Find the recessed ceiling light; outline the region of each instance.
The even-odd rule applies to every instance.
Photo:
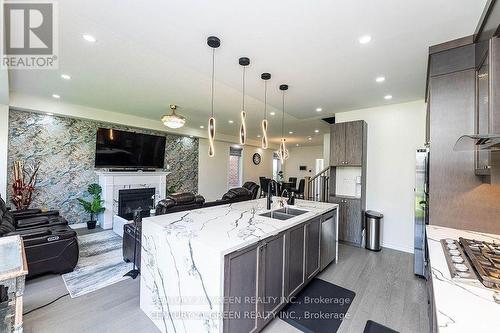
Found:
[[[318,107],[317,109],[316,107],[316,112],[321,112],[324,110],[320,107]]]
[[[259,134],[256,136],[259,138],[262,136]]]
[[[311,141],[312,139],[312,137],[308,137],[308,140]]]
[[[295,133],[292,131],[287,132],[290,134],[291,134]]]
[[[66,80],[70,80],[71,78],[71,76],[67,74],[61,74],[61,78]]]
[[[359,43],[364,44],[365,44],[369,43],[372,39],[373,38],[369,35],[364,35],[359,38]]]
[[[231,124],[233,124],[235,122],[232,120],[227,121]]]
[[[200,129],[203,129],[205,127],[202,125],[200,125]]]
[[[270,115],[273,116],[277,113],[274,112],[270,112]]]
[[[52,94],[52,97],[56,99],[60,99],[61,96],[57,94]]]
[[[299,145],[297,142],[296,146],[298,147]]]
[[[385,101],[386,100],[389,100],[393,98],[393,96],[391,95],[388,95],[384,96]]]
[[[54,114],[50,112],[46,112],[46,115],[51,116],[55,115]]]
[[[314,130],[315,133],[319,133],[319,130],[317,129]]]
[[[96,38],[93,36],[89,34],[83,34],[83,36],[82,36],[85,41],[93,43],[96,42]]]
[[[381,76],[379,77],[377,77],[376,80],[377,83],[381,83],[385,81],[385,77]]]
[[[193,138],[193,135],[189,135],[190,138]]]

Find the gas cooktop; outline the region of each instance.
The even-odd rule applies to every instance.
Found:
[[[452,278],[472,283],[479,281],[485,286],[493,289],[500,290],[500,244],[461,238],[460,237],[459,241],[451,239],[443,239],[441,242]]]

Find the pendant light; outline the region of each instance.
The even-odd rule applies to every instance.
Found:
[[[269,73],[262,73],[261,75],[261,79],[264,80],[265,85],[264,94],[264,118],[263,118],[261,126],[262,130],[262,142],[261,146],[263,150],[268,148],[267,127],[268,129],[267,114],[267,81],[271,78],[271,74]]]
[[[165,126],[171,128],[175,129],[183,127],[186,121],[184,117],[177,114],[176,113],[177,105],[171,103],[170,108],[172,111],[172,113],[168,115],[164,115],[161,119],[161,120]]]
[[[246,142],[246,124],[245,119],[246,121],[245,102],[245,76],[246,68],[250,63],[250,59],[246,57],[243,57],[239,58],[239,64],[243,67],[242,80],[242,103],[241,118],[241,122],[239,134],[240,144],[245,146]]]
[[[287,148],[286,147],[286,140],[284,137],[284,126],[285,104],[285,91],[288,90],[288,85],[282,84],[279,88],[282,92],[282,117],[281,140],[278,152],[278,156],[282,163],[289,158],[289,152]]]
[[[213,36],[207,37],[207,42],[208,46],[212,48],[212,64],[211,87],[211,115],[208,122],[208,136],[209,142],[208,157],[215,157],[214,141],[215,137],[215,128],[214,105],[214,82],[215,60],[215,49],[220,46],[220,38]]]

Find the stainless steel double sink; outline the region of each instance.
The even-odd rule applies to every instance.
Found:
[[[287,220],[296,216],[298,216],[307,213],[308,211],[293,208],[287,207],[286,207],[274,210],[264,213],[258,215],[260,216],[267,217],[280,220]]]

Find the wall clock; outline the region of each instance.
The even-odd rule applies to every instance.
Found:
[[[254,153],[252,158],[253,162],[255,165],[259,165],[261,161],[261,155],[258,153]]]

